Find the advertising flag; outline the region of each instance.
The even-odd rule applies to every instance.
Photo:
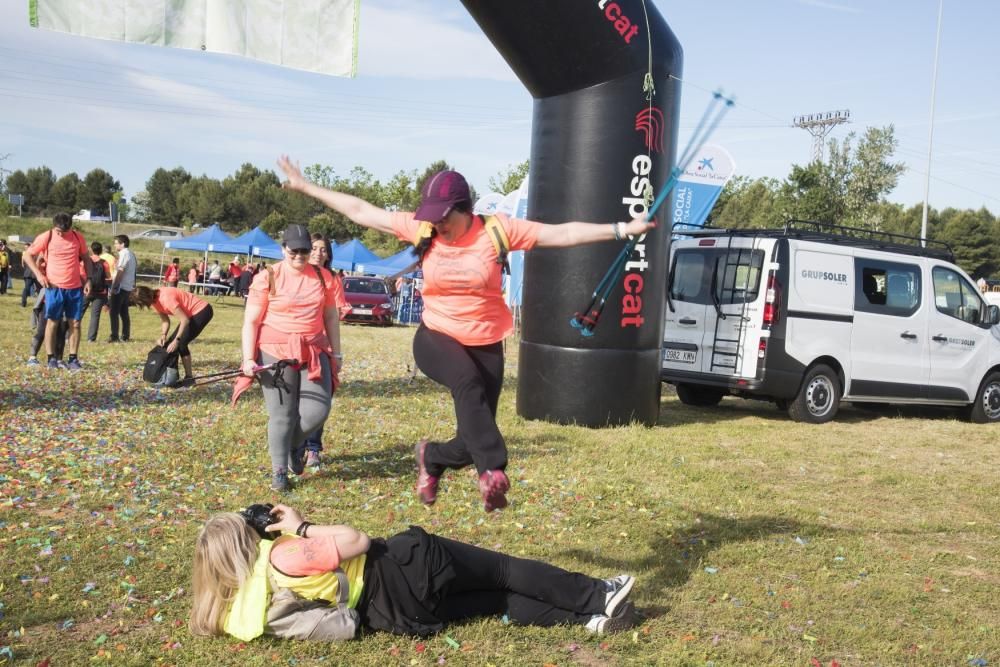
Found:
[[[675,232],[687,228],[699,228],[703,226],[712,208],[735,169],[733,159],[725,149],[716,145],[706,144],[699,151],[678,180],[673,189],[670,212],[672,223],[672,228]]]
[[[29,0],[29,23],[33,27],[95,38],[205,51],[241,56],[286,67],[340,76],[354,76],[356,69],[359,0],[113,0]]]

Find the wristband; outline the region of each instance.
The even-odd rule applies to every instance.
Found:
[[[307,521],[303,521],[298,527],[295,532],[297,536],[302,537],[307,537],[307,530],[309,526],[314,525]]]
[[[617,222],[612,224],[613,228],[615,240],[623,240],[626,235],[624,231],[625,223],[621,222]]]

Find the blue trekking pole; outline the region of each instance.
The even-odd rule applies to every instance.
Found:
[[[646,220],[651,220],[672,190],[677,181],[717,127],[725,114],[734,104],[734,99],[724,97],[721,91],[716,91],[676,166],[672,169],[668,179],[646,214]],[[570,325],[580,330],[582,336],[591,337],[612,291],[623,275],[628,262],[638,242],[638,236],[630,238],[595,288],[590,302],[584,310],[575,314],[570,321]]]

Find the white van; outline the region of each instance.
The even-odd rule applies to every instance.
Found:
[[[773,401],[796,421],[822,423],[835,417],[841,401],[961,406],[973,422],[1000,422],[1000,307],[985,303],[974,282],[953,263],[953,255],[946,246],[922,247],[918,239],[822,224],[794,222],[779,230],[683,230],[684,237],[672,242],[661,378],[675,385],[682,403],[711,407],[728,394]]]

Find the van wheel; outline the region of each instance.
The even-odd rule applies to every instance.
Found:
[[[700,407],[709,407],[717,405],[722,399],[724,394],[721,390],[681,383],[676,385],[677,394],[682,403],[686,405]]]
[[[818,364],[810,369],[805,376],[799,394],[789,403],[788,414],[794,421],[818,424],[826,422],[832,419],[838,411],[840,399],[840,384],[836,373],[826,365]]]
[[[971,421],[977,423],[990,423],[1000,421],[1000,372],[991,372],[983,381],[976,396],[976,401],[969,407],[968,416]]]

